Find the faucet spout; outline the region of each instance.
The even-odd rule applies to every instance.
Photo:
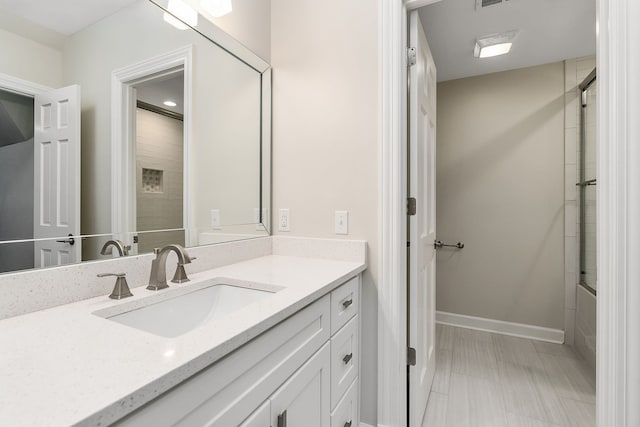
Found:
[[[123,242],[119,240],[115,239],[116,240],[108,240],[103,246],[100,253],[103,255],[108,255],[113,253],[113,248],[110,253],[108,250],[110,247],[114,247],[120,257],[129,255],[129,251],[131,247],[127,245],[125,246]]]
[[[183,246],[176,244],[170,244],[160,248],[154,248],[154,253],[156,257],[152,262],[149,284],[146,289],[156,290],[164,289],[168,287],[166,276],[166,263],[167,257],[170,252],[175,252],[178,258],[178,267],[176,273],[172,282],[179,283],[185,282],[189,280],[184,269],[184,265],[189,263],[196,258],[191,258]]]

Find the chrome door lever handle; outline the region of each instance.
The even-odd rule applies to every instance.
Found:
[[[56,240],[57,243],[64,243],[68,244],[72,246],[75,244],[75,240],[72,234],[69,234],[67,239],[60,240]]]

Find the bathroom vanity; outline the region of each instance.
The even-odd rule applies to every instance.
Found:
[[[359,425],[360,303],[362,273],[366,268],[366,241],[271,237],[271,66],[217,25],[206,10],[194,10],[187,21],[171,0],[140,0],[107,5],[103,15],[66,35],[58,34],[55,24],[69,30],[68,13],[57,22],[46,10],[64,10],[66,5],[42,0],[37,7],[52,17],[22,29],[13,24],[9,32],[41,34],[27,46],[49,45],[46,35],[55,35],[60,69],[56,72],[37,49],[15,47],[16,59],[32,58],[29,70],[46,70],[45,75],[14,75],[12,70],[0,69],[0,88],[25,94],[37,113],[38,100],[73,83],[75,99],[56,101],[61,117],[52,121],[74,133],[64,147],[77,147],[66,163],[52,156],[68,149],[47,149],[48,160],[14,164],[20,170],[42,166],[41,176],[57,176],[48,187],[16,192],[26,201],[53,200],[45,210],[17,203],[6,204],[3,218],[32,219],[48,232],[34,235],[31,223],[23,234],[0,235],[0,273],[0,321],[0,426],[29,426],[182,425],[186,426],[353,427]],[[142,110],[173,120],[175,156],[159,159],[149,156],[157,151],[134,132],[141,129]],[[142,94],[151,82],[167,85],[172,80],[181,112],[165,110],[170,105]],[[189,257],[170,255],[155,264],[151,249],[176,244],[187,247]],[[164,286],[166,259],[170,278],[177,260],[184,265],[190,282]],[[33,17],[19,6],[5,11],[7,22],[30,22]],[[50,122],[34,119],[26,127],[38,136]],[[166,146],[155,135],[158,128],[149,128],[147,141]],[[259,29],[238,17],[238,27]],[[70,225],[67,230],[53,230],[52,224]],[[119,287],[114,290],[112,274],[118,277]],[[34,139],[15,143],[31,147]],[[46,138],[34,142],[48,147]]]
[[[358,275],[318,300],[238,349],[225,358],[185,381],[134,413],[118,424],[124,426],[163,425],[190,425],[262,427],[277,426],[333,426],[358,425],[359,317],[358,319],[360,284]]]
[[[93,275],[89,268],[119,267],[136,262],[130,282],[133,297],[117,301],[104,295],[1,320],[0,339],[9,344],[0,350],[0,375],[4,381],[0,393],[0,423],[4,425],[96,425],[273,426],[358,426],[361,273],[366,269],[366,242],[356,241],[269,237],[189,249],[190,254],[199,258],[187,268],[191,281],[160,291],[146,291],[142,273],[137,277],[135,271],[150,268],[150,255],[62,268],[78,271],[66,274],[76,282]],[[228,297],[211,292],[218,285],[269,295],[248,299],[219,317],[211,316],[170,332],[168,326],[153,330],[135,320],[121,321],[120,317],[138,311],[146,315],[151,307],[185,301],[190,296],[199,295],[190,305],[196,311],[197,300]],[[226,256],[225,266],[210,264]],[[229,304],[239,304],[232,294]],[[188,318],[188,309],[181,311]]]

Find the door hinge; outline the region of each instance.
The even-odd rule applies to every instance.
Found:
[[[416,48],[414,47],[409,47],[407,50],[407,54],[408,66],[414,66],[416,63],[417,59]]]
[[[410,347],[408,347],[407,352],[407,364],[410,366],[415,366],[416,364],[416,351],[414,348]]]
[[[417,203],[416,198],[410,197],[412,198],[408,198],[407,203],[407,211],[409,216],[411,216],[416,215],[417,209]]]

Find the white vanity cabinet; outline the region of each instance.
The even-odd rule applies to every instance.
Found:
[[[359,375],[359,310],[360,276],[356,276],[326,295],[260,335],[256,338],[116,423],[121,426],[144,426],[153,425],[231,427],[354,427],[358,425]]]

